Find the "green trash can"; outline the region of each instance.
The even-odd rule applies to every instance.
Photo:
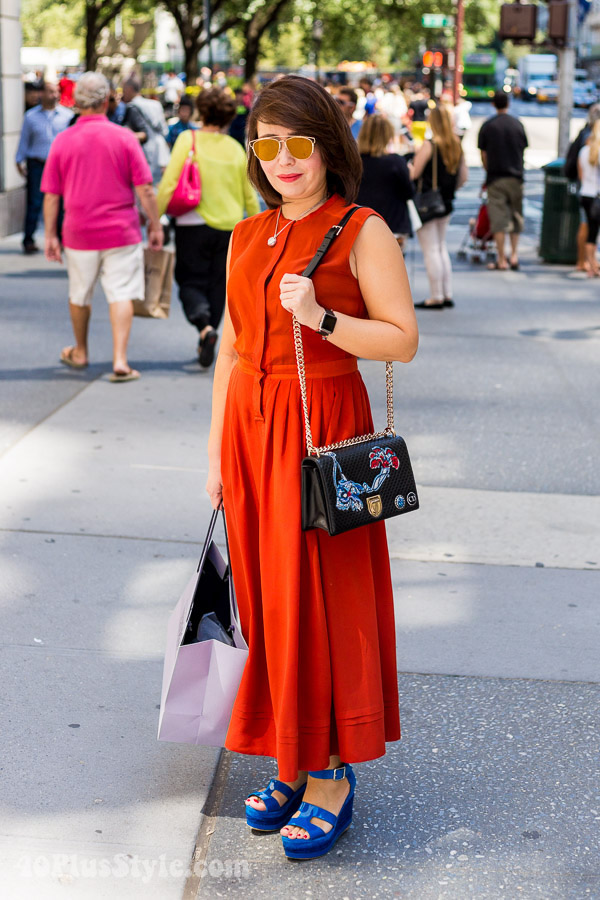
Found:
[[[564,159],[559,158],[544,166],[543,170],[545,175],[543,210],[539,254],[542,259],[550,263],[575,264],[577,259],[577,233],[580,222],[580,210],[576,183],[570,182],[563,172]]]

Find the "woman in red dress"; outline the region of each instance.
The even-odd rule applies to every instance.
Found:
[[[417,349],[418,331],[402,254],[389,228],[371,209],[360,209],[353,215],[311,279],[300,276],[330,227],[338,223],[357,195],[361,174],[360,156],[340,108],[322,87],[304,78],[288,76],[263,88],[249,117],[249,177],[271,208],[238,224],[232,234],[228,265],[228,297],[222,342],[215,370],[207,490],[214,508],[224,505],[227,518],[233,578],[249,656],[232,714],[225,746],[235,752],[275,757],[278,772],[269,785],[246,798],[247,823],[258,830],[281,830],[285,854],[299,859],[324,855],[350,825],[356,779],[351,764],[384,756],[386,743],[400,738],[392,583],[383,521],[333,537],[320,530],[301,531],[300,465],[306,449],[292,328],[292,313],[302,325],[311,425],[316,447],[373,431],[368,396],[357,367],[357,357],[410,362]]]

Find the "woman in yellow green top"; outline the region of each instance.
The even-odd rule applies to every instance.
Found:
[[[201,131],[185,131],[178,137],[158,189],[158,202],[160,214],[164,213],[177,184],[194,135],[196,151],[195,158],[199,167],[202,186],[201,201],[196,209],[176,218],[175,231],[176,260],[175,276],[179,289],[179,296],[187,319],[199,332],[198,352],[200,365],[207,368],[212,364],[218,335],[216,330],[222,317],[225,301],[226,263],[229,239],[234,226],[247,215],[259,213],[259,201],[246,176],[246,155],[238,142],[225,133],[236,112],[235,101],[218,87],[202,90],[197,99],[197,108],[202,124]]]

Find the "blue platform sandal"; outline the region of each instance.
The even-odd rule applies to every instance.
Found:
[[[289,838],[282,835],[283,848],[286,856],[291,859],[310,859],[322,856],[329,852],[339,838],[351,826],[356,779],[353,769],[348,763],[333,769],[329,769],[316,772],[309,772],[310,776],[315,778],[339,780],[347,777],[350,789],[338,816],[320,807],[304,802],[300,806],[300,815],[287,821],[287,825],[300,827],[309,834],[309,838]],[[334,826],[326,834],[321,827],[310,822],[313,817],[321,819]]]
[[[267,810],[258,810],[246,805],[246,821],[248,826],[256,830],[265,831],[275,831],[287,824],[290,818],[299,809],[306,787],[306,783],[300,786],[295,792],[286,784],[274,778],[265,789],[251,792],[247,798],[256,797],[264,802]],[[274,791],[279,791],[288,799],[282,806],[272,795]]]

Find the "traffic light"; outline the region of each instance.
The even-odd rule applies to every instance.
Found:
[[[422,60],[422,64],[424,68],[441,68],[444,63],[444,56],[443,52],[435,50],[428,50],[423,53]]]
[[[568,16],[569,10],[567,0],[553,0],[549,3],[548,36],[550,40],[558,45],[562,45],[566,42],[568,31]]]
[[[500,12],[500,21],[499,36],[501,40],[509,39],[515,41],[533,41],[536,35],[537,19],[537,7],[533,5],[522,5],[518,3],[502,4]]]

